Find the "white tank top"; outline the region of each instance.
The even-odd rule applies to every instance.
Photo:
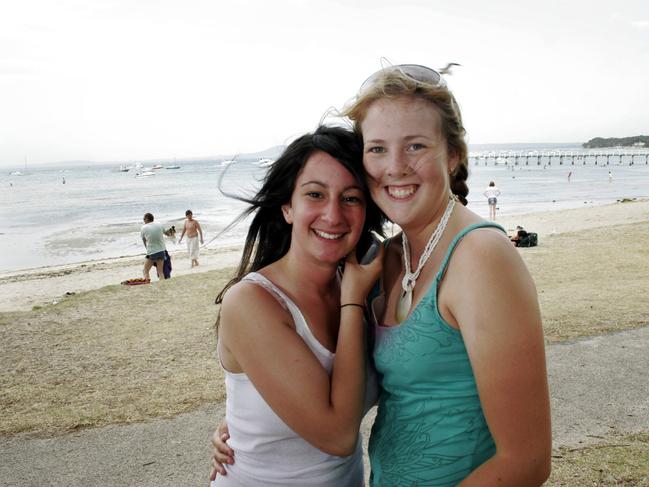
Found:
[[[359,487],[364,486],[362,450],[360,433],[354,453],[349,458],[328,455],[310,444],[291,429],[268,405],[245,373],[230,373],[224,367],[226,390],[226,416],[230,437],[228,443],[235,453],[235,465],[226,465],[228,476],[220,476],[212,483],[212,487],[239,486],[299,486],[322,487]],[[313,335],[298,307],[272,282],[259,273],[249,273],[242,280],[255,282],[268,290],[292,315],[296,330],[330,375],[335,354],[326,349]]]

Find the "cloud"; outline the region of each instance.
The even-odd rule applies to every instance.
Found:
[[[630,22],[632,26],[643,29],[649,28],[649,20],[635,20]]]
[[[13,60],[6,60],[0,59],[0,78],[23,77],[30,77],[35,75],[35,71],[33,67],[26,64],[26,63]]]

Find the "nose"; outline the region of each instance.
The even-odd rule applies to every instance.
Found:
[[[322,219],[329,224],[334,225],[341,223],[344,218],[341,203],[339,200],[331,198],[327,203],[325,208],[323,212]]]
[[[410,174],[412,170],[409,159],[408,159],[407,155],[399,151],[392,151],[388,156],[388,162],[386,172],[389,176],[396,177],[404,176]]]

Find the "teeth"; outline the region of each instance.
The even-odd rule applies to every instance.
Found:
[[[388,186],[387,190],[389,195],[396,198],[405,198],[415,193],[416,188],[413,184],[409,186],[399,186],[401,187]]]
[[[335,240],[341,238],[343,234],[335,234],[329,233],[313,229],[314,233],[320,237],[323,238],[331,240]]]

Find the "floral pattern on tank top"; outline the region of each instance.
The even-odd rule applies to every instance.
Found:
[[[495,453],[495,446],[482,411],[474,377],[461,333],[444,322],[437,309],[437,289],[454,248],[461,237],[475,228],[495,225],[487,224],[468,227],[457,235],[451,244],[437,277],[419,303],[402,324],[391,327],[376,326],[374,357],[382,388],[377,415],[370,438],[369,451],[372,470],[370,485],[376,487],[454,486]]]

